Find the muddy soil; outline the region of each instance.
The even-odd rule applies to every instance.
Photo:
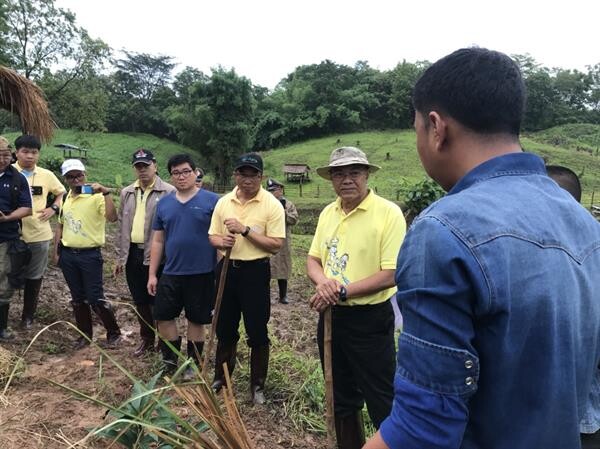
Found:
[[[84,437],[90,429],[106,423],[105,416],[107,410],[52,384],[50,380],[65,385],[112,404],[118,404],[129,398],[131,391],[131,382],[92,346],[75,352],[71,347],[78,334],[65,323],[55,325],[40,335],[25,355],[26,370],[14,379],[5,396],[0,398],[0,449],[42,448],[52,449],[68,447],[68,442],[74,442]],[[269,400],[267,380],[267,404],[253,407],[248,401],[248,392],[236,390],[236,396],[242,417],[256,448],[275,449],[283,448],[316,449],[325,447],[325,435],[301,431],[282,413],[280,402]],[[159,370],[160,362],[157,355],[138,360],[131,355],[138,342],[138,321],[131,307],[129,292],[123,277],[116,279],[109,273],[113,265],[112,247],[110,241],[104,251],[106,297],[115,304],[117,318],[123,333],[123,340],[118,348],[109,350],[109,355],[139,378],[148,379]],[[275,287],[272,291],[272,316],[269,330],[281,341],[288,342],[295,350],[316,355],[314,332],[317,316],[306,307],[306,299],[311,289],[305,278],[291,280],[289,296],[290,304],[282,305],[277,302]],[[72,322],[70,299],[61,271],[51,264],[45,278],[38,311],[38,318],[31,331],[18,331],[18,325],[23,301],[16,295],[11,306],[9,325],[16,335],[15,341],[2,346],[14,353],[21,354],[37,333],[45,326],[61,320]],[[94,339],[101,345],[105,338],[104,329],[98,321],[94,323]],[[110,444],[105,440],[95,440],[85,445],[91,448],[104,448]],[[234,383],[241,374],[236,372]]]

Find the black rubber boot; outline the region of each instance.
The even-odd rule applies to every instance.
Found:
[[[278,282],[279,294],[279,302],[282,304],[288,304],[289,302],[287,296],[287,283],[288,285],[287,279],[278,279],[277,282]]]
[[[8,324],[9,304],[2,304],[0,307],[0,340],[13,340],[13,335],[8,332]]]
[[[94,313],[96,313],[102,322],[107,332],[107,343],[109,346],[113,346],[119,343],[121,337],[121,333],[110,303],[102,300],[93,306]]]
[[[196,342],[187,340],[187,356],[192,359],[198,369],[200,369],[201,365],[201,359],[204,346],[204,341],[196,341]],[[185,371],[183,375],[183,380],[188,381],[192,380],[196,375],[194,370],[190,365]]]
[[[163,367],[165,374],[172,374],[176,371],[178,363],[178,354],[173,351],[163,340],[160,340],[159,345],[161,350],[162,356]],[[181,348],[181,337],[177,338],[179,339],[172,341],[168,341],[178,352]]]
[[[92,322],[91,309],[89,305],[85,303],[72,303],[75,319],[76,325],[80,331],[84,333],[91,341],[93,334],[93,329]],[[82,348],[90,344],[88,340],[81,335],[76,341],[74,345],[74,349],[77,350]]]
[[[361,449],[365,443],[364,427],[361,410],[344,417],[335,416],[335,426],[337,441],[337,445],[338,449]]]
[[[43,278],[38,279],[29,279],[25,280],[23,305],[23,309],[20,327],[24,329],[29,329],[32,325],[37,307],[39,295]]]
[[[256,347],[251,349],[250,372],[250,377],[251,399],[254,404],[264,404],[265,400],[264,393],[264,388],[268,370],[269,358],[269,345]]]
[[[215,370],[214,379],[212,385],[213,389],[217,394],[226,383],[223,365],[225,362],[226,364],[230,375],[232,375],[235,367],[237,351],[237,342],[230,343],[230,344],[218,342],[215,359]]]
[[[140,333],[141,340],[139,345],[134,352],[133,355],[137,357],[141,357],[148,352],[154,351],[155,333],[153,328],[151,327],[154,323],[152,311],[152,306],[148,304],[137,304],[136,307],[140,329],[139,335]]]

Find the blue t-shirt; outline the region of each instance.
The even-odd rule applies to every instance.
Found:
[[[7,215],[21,207],[32,208],[32,200],[29,185],[25,177],[12,167],[8,167],[0,177],[0,211]],[[18,221],[9,221],[0,223],[0,243],[19,238],[19,225]],[[17,201],[17,207],[13,207],[11,199],[11,187],[13,184],[13,176],[21,176],[20,189]]]
[[[163,230],[165,235],[165,253],[166,261],[163,273],[170,275],[187,275],[207,273],[213,271],[216,261],[216,250],[210,243],[208,237],[208,231],[215,206],[219,198],[217,194],[201,189],[197,194],[185,203],[181,203],[174,192],[162,198],[158,203],[154,221],[152,226],[153,230]]]

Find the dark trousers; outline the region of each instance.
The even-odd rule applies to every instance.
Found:
[[[334,306],[332,313],[332,354],[334,405],[336,416],[342,418],[361,410],[366,401],[369,416],[375,427],[379,428],[380,424],[390,413],[394,396],[393,385],[395,370],[394,313],[390,300],[376,305],[354,306]],[[323,362],[323,316],[321,314],[318,325],[318,340],[321,362]]]
[[[127,283],[134,302],[137,305],[153,305],[155,297],[149,294],[147,288],[149,273],[149,266],[143,264],[144,260],[144,252],[143,248],[139,248],[136,244],[131,244],[127,261],[125,267],[125,271]],[[162,266],[160,266],[157,275],[159,277],[162,270]]]
[[[581,434],[581,449],[600,449],[600,431],[593,434]]]
[[[100,248],[86,249],[81,249],[62,247],[60,253],[59,265],[62,271],[68,286],[74,303],[86,303],[90,305],[94,305],[104,300],[103,281],[103,260]]]
[[[220,344],[233,344],[239,340],[238,328],[242,314],[248,338],[247,343],[251,348],[264,346],[269,344],[267,326],[270,316],[270,267],[268,258],[248,262],[230,261],[220,311],[217,327],[217,334]],[[220,279],[221,263],[217,270],[217,279]]]

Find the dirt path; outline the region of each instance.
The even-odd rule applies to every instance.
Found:
[[[14,380],[5,398],[7,403],[0,403],[0,449],[46,448],[50,449],[67,447],[66,440],[73,442],[85,436],[89,429],[103,424],[106,410],[51,384],[48,379],[61,383],[112,404],[119,404],[131,395],[131,382],[114,366],[93,347],[74,352],[71,346],[76,337],[75,331],[64,324],[59,324],[43,333],[25,356],[27,370]],[[316,449],[325,447],[324,435],[299,431],[285,415],[281,401],[274,400],[269,394],[270,375],[267,385],[267,405],[254,407],[249,404],[246,391],[236,391],[236,397],[246,426],[257,448],[282,448]],[[316,316],[307,309],[305,298],[309,287],[304,279],[297,279],[291,284],[289,305],[282,305],[273,301],[270,327],[272,335],[296,350],[316,356],[316,344],[314,340]],[[9,324],[18,338],[3,347],[20,355],[32,339],[44,326],[60,320],[73,321],[69,302],[70,298],[60,270],[52,265],[45,278],[39,308],[38,319],[31,331],[17,331],[17,326],[23,301],[16,297],[11,307]],[[137,342],[137,320],[131,308],[119,303],[116,307],[118,321],[123,331],[123,342],[119,348],[110,350],[110,355],[136,376],[147,379],[160,370],[159,357],[155,356],[140,360],[131,356]],[[123,278],[116,280],[108,273],[112,258],[109,250],[105,250],[105,285],[107,298],[112,301],[129,302],[129,294]],[[100,322],[95,322],[94,337],[99,344],[104,340],[104,332]],[[239,369],[233,381],[247,386],[247,370]],[[94,441],[86,447],[99,448],[108,446],[106,441]]]

